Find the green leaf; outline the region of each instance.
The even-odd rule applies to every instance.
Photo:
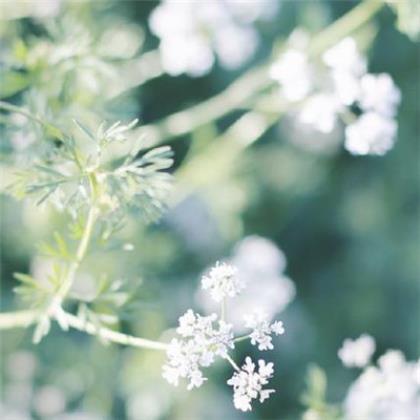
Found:
[[[28,76],[23,73],[11,70],[0,69],[0,98],[6,98],[11,96],[23,90],[29,86],[30,82]]]
[[[91,131],[85,126],[82,123],[75,119],[73,119],[74,124],[80,129],[80,131],[90,138],[90,139],[94,141],[96,140],[95,137]]]
[[[30,286],[38,288],[39,287],[38,283],[32,276],[22,273],[13,273],[14,278],[24,284]]]

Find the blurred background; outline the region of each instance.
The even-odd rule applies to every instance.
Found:
[[[6,419],[131,419],[136,420],[179,419],[298,419],[303,410],[300,399],[308,366],[312,361],[325,369],[329,380],[328,400],[341,401],[355,373],[342,367],[336,353],[344,339],[366,332],[376,338],[378,355],[388,348],[400,348],[410,360],[418,357],[419,305],[418,145],[419,133],[419,46],[395,28],[395,14],[386,6],[365,28],[369,70],[391,74],[402,95],[398,116],[399,131],[395,147],[383,157],[353,156],[343,149],[343,130],[321,135],[299,129],[290,117],[279,118],[254,144],[229,156],[226,166],[224,143],[210,150],[213,141],[245,112],[238,109],[215,121],[209,121],[187,134],[162,141],[173,146],[175,153],[175,186],[170,208],[159,222],[146,226],[133,214],[112,247],[91,253],[82,267],[75,284],[78,293],[89,293],[102,273],[136,288],[136,302],[121,313],[121,329],[144,337],[165,339],[164,331],[176,325],[178,316],[191,307],[202,313],[210,308],[198,291],[201,274],[217,260],[232,259],[242,266],[254,288],[253,297],[286,324],[286,334],[276,340],[275,350],[264,355],[277,369],[272,384],[277,394],[247,414],[235,411],[226,381],[231,376],[230,367],[222,362],[207,370],[210,380],[198,390],[187,392],[181,387],[173,388],[160,376],[164,354],[103,343],[78,331],[62,332],[56,324],[39,346],[31,343],[31,330],[1,331],[1,418]],[[256,43],[252,53],[230,60],[239,43],[212,58],[204,57],[200,65],[189,72],[172,67],[170,57],[161,62],[156,52],[160,41],[148,18],[159,3],[152,1],[122,1],[62,2],[58,1],[2,2],[1,40],[2,66],[20,44],[29,47],[26,72],[43,73],[49,45],[72,45],[94,49],[87,64],[77,60],[73,68],[51,67],[47,80],[34,76],[3,96],[12,102],[46,110],[60,122],[76,114],[89,121],[89,112],[126,121],[137,116],[146,126],[222,92],[237,78],[269,59],[272,53],[297,27],[315,34],[359,3],[351,1],[256,2],[260,7],[241,8],[239,21],[249,30],[246,45]],[[65,228],[66,217],[52,209],[1,195],[1,308],[5,311],[23,307],[11,290],[16,286],[13,272],[45,273],[47,263],[37,255],[36,243]],[[25,157],[23,152],[38,139],[7,126],[2,115],[2,171],[5,178]],[[237,361],[249,354],[259,357],[255,348],[244,342],[236,352]],[[245,313],[256,301],[243,299],[238,305]],[[112,65],[124,59],[134,66],[115,70]],[[5,77],[0,83],[6,88],[13,83]]]

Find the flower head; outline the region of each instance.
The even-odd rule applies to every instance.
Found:
[[[346,339],[343,344],[341,348],[338,352],[339,357],[345,366],[350,367],[363,367],[368,364],[375,350],[375,342],[373,338],[366,334],[362,334],[358,339],[354,340]]]
[[[271,350],[274,348],[272,342],[272,334],[279,335],[284,334],[284,329],[282,321],[276,321],[270,324],[269,320],[265,314],[261,312],[254,312],[254,313],[245,317],[245,323],[246,327],[253,329],[250,335],[252,345],[258,345],[258,350]]]
[[[383,155],[393,147],[397,130],[397,123],[392,119],[373,112],[368,112],[363,114],[353,123],[346,127],[345,134],[345,146],[348,151],[355,155]]]
[[[401,94],[399,89],[395,85],[390,75],[385,73],[377,74],[378,75],[370,74],[364,75],[361,80],[361,94],[360,105],[363,110],[376,112],[384,116],[391,117],[395,116],[397,108],[401,99]]]
[[[186,378],[189,382],[187,389],[201,386],[206,379],[202,374],[201,367],[208,367],[214,362],[215,356],[225,357],[229,348],[234,348],[233,339],[232,326],[223,321],[219,320],[216,327],[214,324],[217,319],[215,314],[203,317],[194,313],[190,308],[179,320],[179,325],[177,332],[181,338],[174,338],[171,342],[167,351],[167,362],[163,367],[163,377],[170,383],[177,386],[179,382],[179,378]]]
[[[224,263],[220,263],[218,262],[210,271],[208,275],[202,278],[202,286],[204,290],[209,290],[212,297],[217,303],[228,297],[233,297],[239,294],[241,290],[245,288],[245,283],[236,276],[237,270],[234,266]]]
[[[402,352],[395,350],[388,350],[385,354],[380,357],[378,361],[378,366],[370,366],[364,370],[351,386],[345,400],[344,406],[345,418],[351,420],[362,419],[377,419],[386,420],[403,419],[410,420],[418,417],[418,412],[420,396],[420,384],[416,376],[419,366],[419,362],[410,362],[406,360]]]
[[[253,399],[257,399],[261,402],[269,398],[270,394],[276,391],[273,389],[263,389],[264,385],[268,384],[268,380],[272,377],[274,371],[273,367],[273,363],[267,363],[263,360],[258,360],[258,370],[256,371],[255,366],[250,357],[246,357],[245,362],[240,371],[235,372],[231,378],[226,382],[233,387],[234,394],[233,399],[235,408],[236,408],[242,411],[248,411],[252,410],[251,403]]]
[[[298,101],[304,99],[310,91],[312,87],[312,77],[311,70],[308,63],[306,55],[302,52],[296,49],[289,49],[271,66],[270,71],[271,78],[280,84],[282,93],[287,100],[294,101]]]

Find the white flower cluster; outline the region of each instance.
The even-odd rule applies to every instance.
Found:
[[[276,391],[273,389],[263,389],[263,386],[267,384],[269,379],[274,375],[273,363],[267,363],[263,360],[258,360],[258,371],[255,370],[255,366],[250,357],[246,357],[245,363],[239,371],[235,372],[232,377],[226,382],[232,386],[234,391],[234,395],[233,399],[235,408],[236,408],[242,411],[248,411],[252,409],[251,404],[252,400],[258,398],[261,403],[265,400],[269,398],[270,394]]]
[[[225,314],[226,299],[234,297],[242,291],[245,285],[237,276],[237,268],[225,263],[217,263],[202,280],[202,288],[210,292],[212,298],[217,302],[221,302],[221,315],[200,316],[189,309],[184,315],[179,318],[179,325],[176,331],[179,337],[172,339],[167,350],[167,360],[163,367],[163,377],[171,384],[178,386],[180,377],[188,380],[187,390],[200,386],[206,381],[201,368],[210,366],[219,357],[228,361],[236,371],[228,383],[234,387],[234,404],[236,408],[245,411],[251,410],[251,401],[258,398],[261,403],[275,390],[269,389],[263,389],[273,374],[273,364],[258,360],[258,371],[248,356],[244,365],[241,370],[229,355],[229,351],[234,349],[236,342],[249,339],[252,345],[257,345],[259,350],[273,349],[272,335],[280,335],[284,333],[283,323],[279,321],[272,322],[261,312],[256,312],[245,319],[245,328],[252,329],[246,336],[234,338],[233,325],[225,321]]]
[[[229,319],[234,325],[234,330],[239,333],[245,332],[246,328],[243,322],[245,316],[262,308],[270,321],[290,303],[295,296],[296,292],[294,283],[285,273],[287,261],[284,254],[275,243],[268,239],[257,235],[252,235],[244,238],[236,245],[232,257],[228,260],[230,266],[237,267],[236,282],[243,285],[232,300],[233,311],[229,311]],[[217,310],[217,303],[211,295],[205,291],[200,290],[197,295],[198,302],[208,314]]]
[[[253,55],[257,48],[259,40],[257,31],[252,26],[252,22],[258,19],[269,17],[276,6],[276,2],[269,0],[263,0],[254,2],[239,0],[213,1],[201,2],[198,8],[195,1],[188,0],[184,1],[165,0],[154,9],[149,19],[149,25],[153,33],[160,38],[159,50],[163,68],[168,74],[175,75],[186,73],[192,76],[200,76],[209,72],[212,67],[217,56],[222,66],[228,69],[237,68],[246,62]]]
[[[258,345],[258,349],[262,351],[265,350],[271,350],[274,348],[272,342],[272,334],[278,335],[282,335],[284,332],[284,327],[282,321],[276,321],[270,324],[268,320],[266,315],[262,312],[254,312],[253,314],[245,316],[245,326],[252,329],[250,336],[252,346],[253,345]]]
[[[205,290],[209,290],[212,298],[217,302],[221,302],[224,298],[237,296],[245,287],[245,283],[237,277],[237,270],[235,267],[225,263],[220,263],[218,262],[210,271],[208,275],[202,278],[202,288]]]
[[[359,52],[355,41],[351,38],[346,38],[324,53],[322,58],[325,69],[321,72],[310,62],[304,51],[293,47],[286,51],[270,69],[270,76],[280,84],[282,94],[286,100],[293,102],[304,101],[298,115],[298,120],[303,123],[322,133],[331,133],[336,126],[339,118],[348,123],[345,129],[345,148],[351,153],[357,155],[382,155],[392,148],[397,130],[397,124],[394,118],[401,98],[400,91],[395,85],[390,75],[384,73],[380,74],[373,74],[367,73],[367,66],[365,58]],[[353,111],[357,108],[357,116]]]
[[[420,411],[420,362],[408,362],[401,351],[395,350],[389,350],[379,358],[377,366],[370,366],[365,369],[350,387],[344,403],[344,412],[346,420],[364,419],[369,420],[412,420],[418,418]]]
[[[367,334],[363,334],[357,340],[346,339],[338,352],[338,356],[346,367],[355,367],[362,368],[368,364],[375,350],[375,342],[373,338]]]
[[[214,362],[215,356],[225,357],[229,348],[234,348],[233,339],[232,326],[219,319],[217,329],[213,325],[217,318],[215,314],[205,317],[195,314],[190,308],[179,320],[179,326],[176,332],[184,339],[180,340],[174,338],[171,342],[167,351],[168,363],[163,366],[163,376],[170,383],[177,386],[179,382],[179,378],[187,378],[189,382],[187,389],[201,386],[206,379],[202,374],[200,367],[208,367]]]

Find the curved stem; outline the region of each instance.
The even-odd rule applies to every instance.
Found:
[[[93,204],[88,211],[87,219],[83,233],[76,252],[75,259],[71,264],[67,272],[67,274],[55,297],[57,298],[60,303],[63,299],[64,300],[70,290],[72,285],[74,281],[75,275],[80,265],[86,254],[97,216],[97,209]]]
[[[64,312],[60,315],[69,326],[75,329],[106,340],[112,342],[128,346],[160,350],[167,350],[167,344],[160,342],[146,339],[122,333],[103,327],[99,327],[88,321],[84,321],[76,316],[66,312]],[[37,322],[39,315],[38,311],[32,310],[27,310],[25,311],[21,311],[0,313],[0,330],[3,330],[17,328],[25,328]]]
[[[271,84],[271,80],[266,76],[268,70],[266,64],[246,73],[234,82],[222,92],[200,103],[182,111],[177,112],[168,116],[157,122],[142,127],[138,129],[139,133],[146,133],[148,140],[152,144],[158,144],[171,139],[180,137],[193,131],[197,128],[207,123],[218,119],[239,108],[254,95]]]

